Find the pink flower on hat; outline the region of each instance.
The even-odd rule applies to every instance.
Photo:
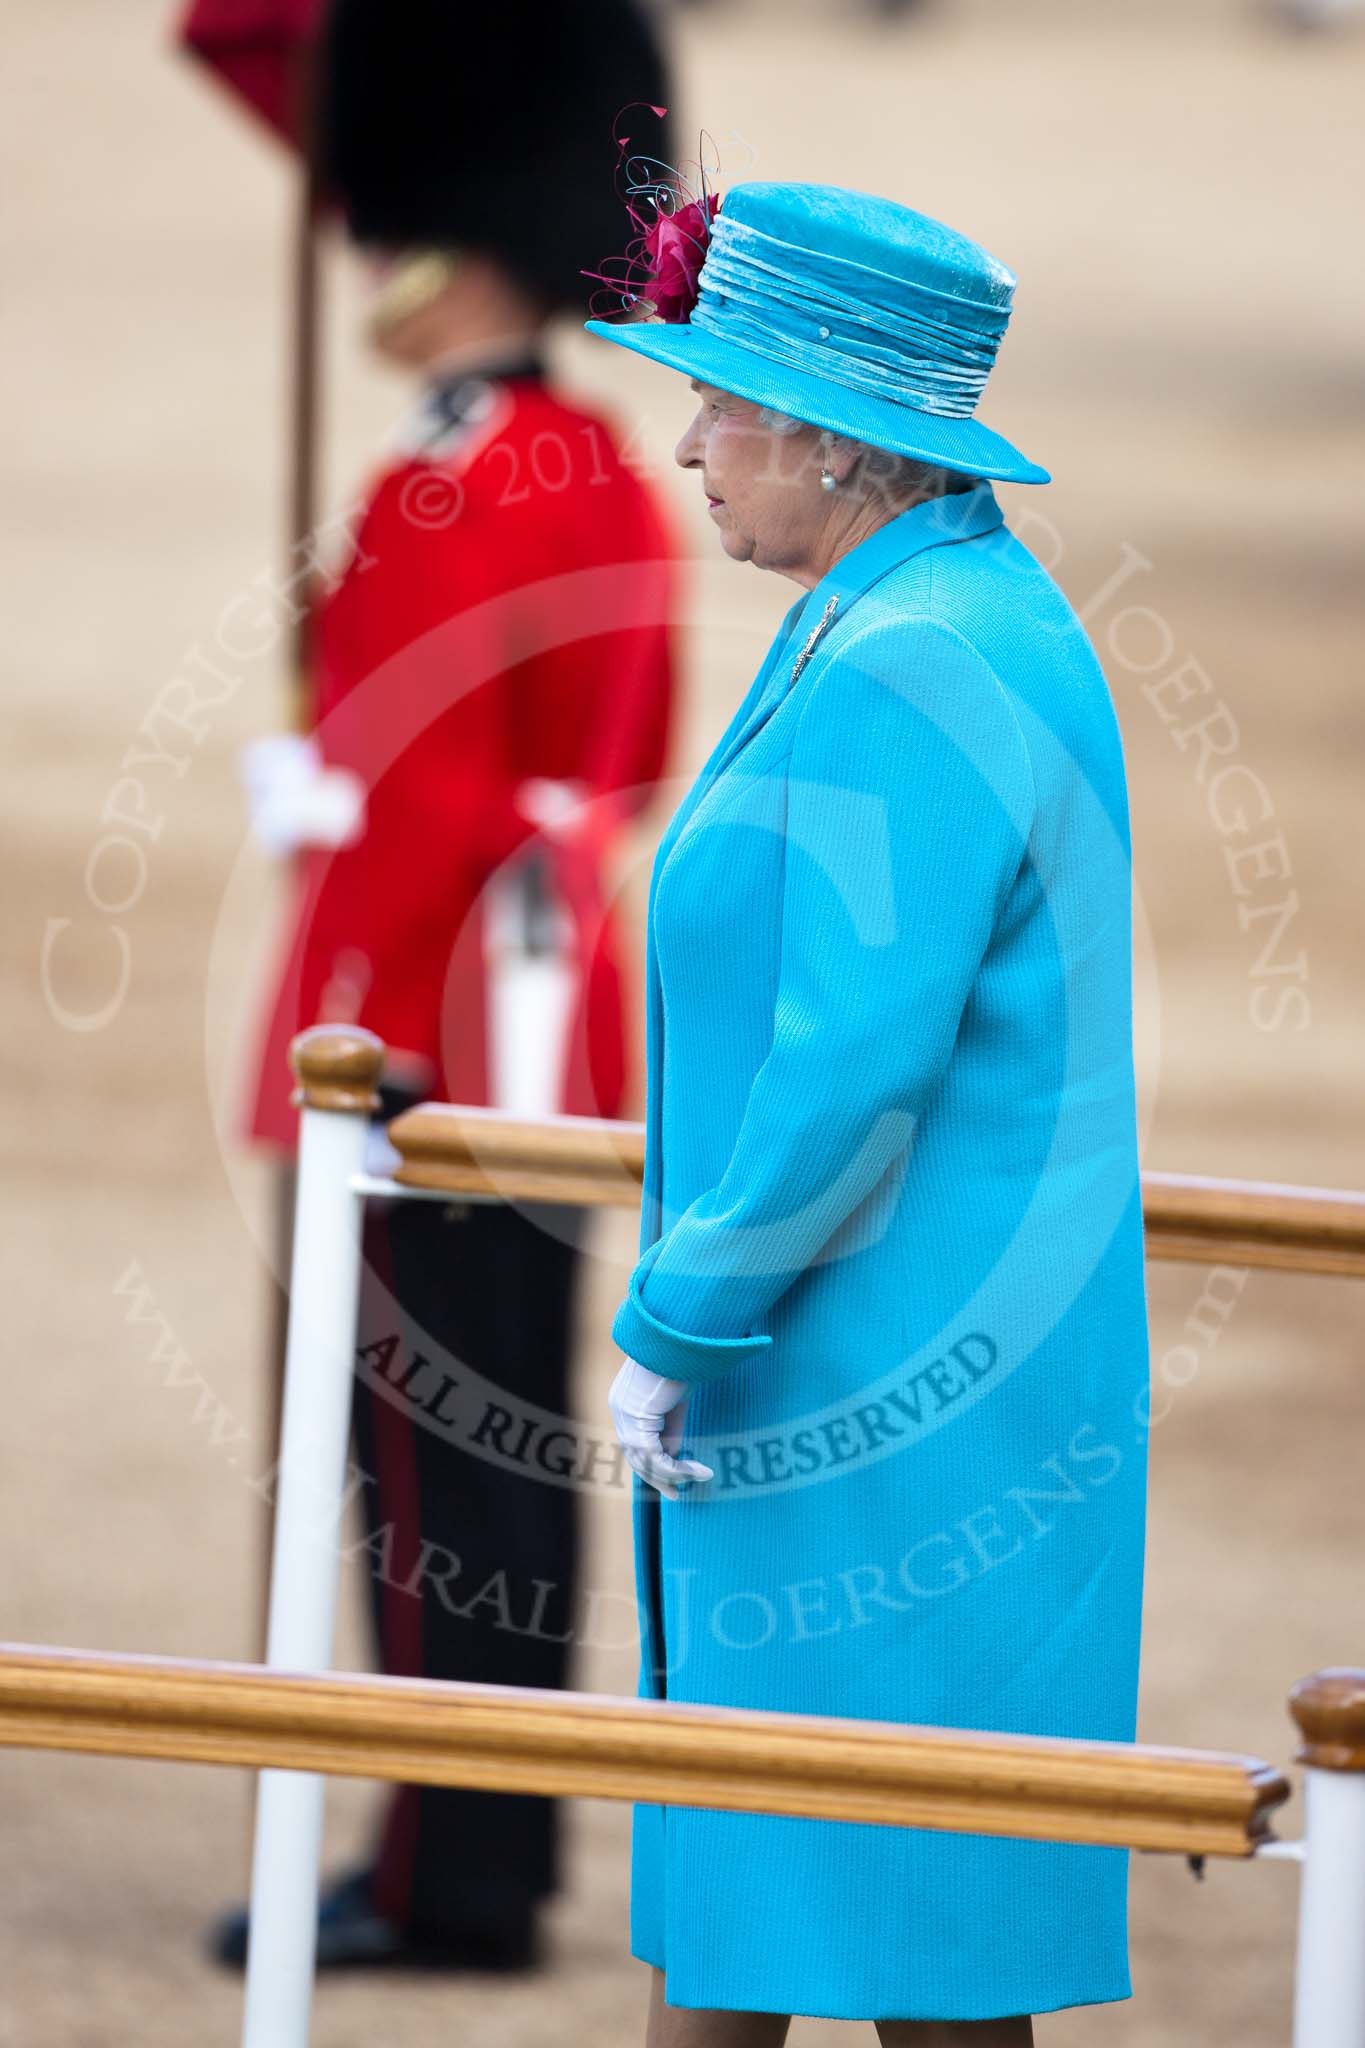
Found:
[[[711,223],[720,205],[720,195],[711,193],[701,201],[692,201],[674,212],[661,212],[643,238],[642,256],[648,271],[640,287],[640,297],[648,301],[656,318],[666,322],[686,321],[698,299],[698,278],[706,255]]]

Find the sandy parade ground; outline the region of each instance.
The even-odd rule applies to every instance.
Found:
[[[279,579],[289,181],[284,160],[170,49],[165,0],[8,0],[3,37],[4,619],[4,1222],[10,1420],[3,1446],[3,1636],[20,1641],[239,1659],[257,1652],[269,1175],[233,1135],[250,1018],[282,906],[279,878],[247,840],[235,753],[286,716],[281,611],[172,765],[143,770],[144,854],[136,874],[91,867],[125,757],[159,696],[211,646],[226,605]],[[805,177],[887,192],[976,235],[1021,277],[988,417],[1055,472],[1046,491],[1001,487],[1007,515],[1083,612],[1105,664],[1123,727],[1134,825],[1145,1164],[1341,1187],[1365,1185],[1360,967],[1365,286],[1360,267],[1365,35],[1284,36],[1251,6],[940,2],[912,21],[881,23],[843,1],[715,5],[677,17],[686,117],[711,133],[726,180]],[[1142,1736],[1289,1758],[1288,1686],[1319,1664],[1364,1662],[1361,1283],[1171,1266],[1150,1269],[1154,1384]],[[5,2048],[149,2048],[234,2041],[241,1985],[202,1960],[203,1929],[245,1882],[247,1781],[230,1771],[1,1753],[0,2043]],[[552,1910],[552,1967],[524,1980],[360,1976],[319,1987],[316,2048],[639,2041],[648,1973],[627,1954],[628,1809],[590,1802],[572,1809],[571,1884]],[[1213,1865],[1200,1885],[1178,1859],[1133,1859],[1134,2000],[1039,2023],[1048,2048],[1268,2048],[1287,2039],[1296,1877],[1290,1865]],[[720,560],[695,487],[668,459],[688,412],[682,381],[570,331],[557,356],[572,386],[614,409],[693,540],[686,703],[669,781],[621,879],[639,913],[653,839],[751,677],[791,588]],[[326,503],[340,507],[402,404],[402,389],[361,359],[346,263],[329,258]],[[600,1595],[576,1681],[590,1691],[633,1692],[636,1648],[619,1624],[631,1568],[623,1502],[594,1495],[586,1584]],[[634,1216],[599,1219],[581,1318],[576,1410],[605,1420],[610,1315],[634,1256]],[[331,1851],[341,1860],[363,1841],[373,1789],[346,1783],[330,1798]],[[1209,800],[1210,750],[1245,765],[1251,835]],[[1179,738],[1175,672],[1222,712],[1205,745]],[[340,1664],[364,1664],[360,1566],[347,1566]],[[800,2048],[852,2037],[851,2027],[798,2021]]]

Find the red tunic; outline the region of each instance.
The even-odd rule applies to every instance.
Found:
[[[603,863],[621,826],[648,802],[665,758],[672,701],[671,639],[676,547],[650,491],[622,461],[609,426],[526,375],[487,385],[482,416],[462,422],[447,442],[392,463],[378,475],[355,528],[354,550],[316,622],[318,738],[325,761],[354,769],[368,792],[364,836],[349,848],[307,850],[296,859],[291,927],[270,1008],[248,1126],[250,1137],[292,1146],[298,1133],[286,1053],[294,1032],[316,1021],[347,1019],[374,1029],[432,1099],[488,1102],[482,888],[500,863],[542,835],[512,802],[517,785],[530,776],[577,779],[588,785],[586,825],[575,841],[548,840],[554,891],[572,911],[580,972],[559,1108],[572,1114],[619,1115],[627,1081],[617,920],[604,897]]]

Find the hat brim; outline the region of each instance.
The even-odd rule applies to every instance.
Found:
[[[1012,444],[977,421],[930,414],[890,400],[877,398],[774,360],[688,322],[641,321],[618,324],[590,318],[584,329],[627,349],[755,403],[767,405],[803,421],[895,453],[992,480],[1032,484],[1049,483],[1051,473],[1024,457]]]

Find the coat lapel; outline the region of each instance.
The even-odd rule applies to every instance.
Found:
[[[780,679],[808,600],[801,599],[791,606],[779,626],[741,711],[721,739],[698,775],[694,788],[699,795],[721,775],[771,712],[783,692]]]

